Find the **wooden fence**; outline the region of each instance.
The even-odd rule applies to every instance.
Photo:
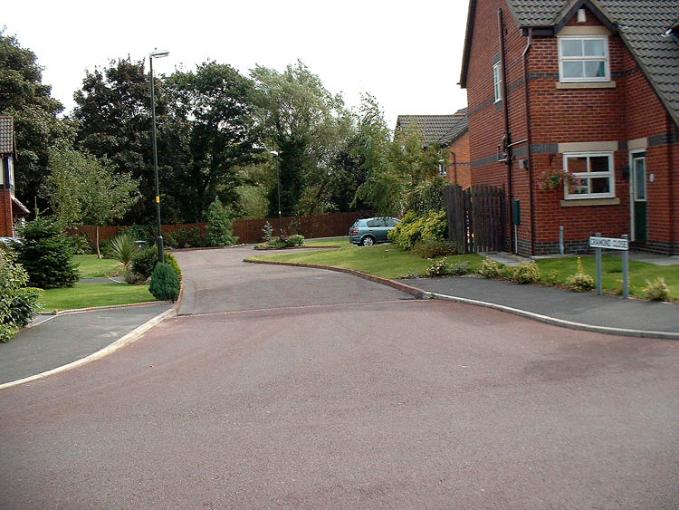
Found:
[[[506,249],[506,202],[504,189],[483,185],[476,185],[464,190],[459,185],[451,185],[446,188],[444,194],[448,223],[448,232],[449,240],[457,243],[465,253],[475,252],[502,251]]]
[[[341,236],[347,235],[350,227],[357,219],[368,216],[364,213],[356,212],[330,214],[295,217],[283,217],[279,223],[279,218],[257,219],[245,219],[235,220],[233,224],[233,232],[239,239],[239,243],[249,244],[261,241],[263,227],[268,220],[277,235],[281,227],[285,234],[300,234],[307,238]],[[207,234],[207,223],[193,223],[191,224],[170,224],[161,226],[164,233],[172,233],[182,229],[199,229],[203,237]],[[109,240],[128,227],[124,226],[104,226],[99,229],[101,241]],[[96,227],[91,225],[81,225],[74,232],[86,235],[90,243],[94,243],[96,235]]]

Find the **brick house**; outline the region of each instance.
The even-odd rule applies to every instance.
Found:
[[[464,188],[471,186],[471,180],[467,115],[467,109],[462,109],[451,115],[399,115],[397,121],[396,130],[402,130],[417,129],[421,134],[425,146],[435,144],[447,152],[447,167],[440,169],[441,174],[447,176],[451,183],[460,185]]]
[[[596,232],[611,236],[629,235],[638,249],[679,255],[679,4],[677,0],[470,0],[460,86],[467,89],[472,183],[502,186],[515,207],[510,208],[507,228],[512,250],[525,256],[559,252],[559,231],[563,227],[566,252],[586,251],[588,237]]]
[[[0,237],[13,237],[15,233],[14,227],[17,220],[27,215],[29,211],[14,195],[14,161],[16,157],[15,137],[13,123],[13,118],[8,116],[0,116]]]

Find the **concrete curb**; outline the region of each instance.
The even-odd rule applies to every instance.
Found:
[[[244,259],[246,263],[275,265],[319,269],[333,271],[352,275],[376,283],[388,286],[413,296],[418,299],[430,299],[430,293],[403,283],[393,280],[379,277],[355,270],[350,269],[327,266],[311,264],[285,262],[256,260],[250,259]]]
[[[455,296],[429,292],[396,281],[378,277],[354,270],[318,265],[272,261],[247,260],[243,262],[253,263],[322,269],[330,270],[354,275],[371,281],[389,286],[410,294],[420,299],[434,299],[450,301],[492,309],[512,314],[544,323],[570,329],[620,336],[674,340],[679,340],[679,333],[666,332],[662,331],[638,330],[591,325],[557,318],[528,311],[494,303]]]
[[[75,309],[68,309],[64,310],[56,311],[52,313],[43,313],[38,315],[47,315],[56,316],[80,313],[85,312],[104,310],[111,309],[131,308],[151,305],[161,303],[164,301],[155,301],[149,301],[137,303],[114,305],[104,305],[100,306],[83,308]]]
[[[174,307],[160,314],[139,326],[116,341],[101,349],[85,357],[62,366],[21,379],[0,384],[0,390],[42,379],[52,375],[68,371],[80,367],[89,363],[107,356],[117,351],[141,338],[144,334],[167,318],[177,315]]]
[[[638,330],[592,325],[570,321],[515,308],[504,305],[437,293],[429,293],[432,299],[451,301],[466,304],[484,307],[500,311],[531,319],[539,322],[571,329],[620,336],[675,340],[679,340],[679,333],[666,332],[662,331]]]

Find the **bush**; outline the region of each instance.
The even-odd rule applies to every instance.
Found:
[[[17,264],[13,252],[0,250],[0,342],[7,342],[15,335],[19,328],[27,325],[38,309],[39,289],[26,287],[30,276],[21,265]]]
[[[449,241],[427,240],[421,240],[416,243],[412,251],[422,258],[434,258],[454,255],[458,254],[458,249],[456,244]]]
[[[483,260],[477,272],[482,277],[489,279],[496,279],[502,277],[504,272],[505,266],[493,260],[487,258]]]
[[[70,244],[71,252],[75,255],[83,255],[92,253],[92,248],[90,244],[86,235],[82,234],[74,234],[66,236]]]
[[[209,206],[207,214],[207,245],[214,247],[218,247],[229,246],[235,244],[236,239],[233,235],[232,228],[232,221],[230,212],[221,202],[217,196],[214,201]]]
[[[202,247],[207,246],[206,241],[198,227],[191,227],[187,228],[183,228],[176,230],[173,234],[177,247],[181,248]]]
[[[268,242],[272,240],[273,238],[273,228],[271,224],[267,221],[263,227],[262,230],[262,238],[264,242]]]
[[[111,257],[121,263],[125,271],[129,270],[134,256],[139,250],[135,241],[131,236],[125,233],[126,234],[120,234],[111,241],[109,251]]]
[[[151,246],[137,251],[137,252],[133,257],[131,263],[131,271],[140,275],[145,279],[150,277],[158,260],[157,253],[157,247]]]
[[[566,286],[570,289],[577,292],[588,292],[595,288],[595,282],[594,278],[585,272],[581,257],[578,257],[577,262],[577,271],[566,279]]]
[[[19,234],[22,239],[22,243],[16,245],[18,261],[29,274],[29,285],[45,289],[65,287],[70,287],[78,280],[79,276],[77,268],[73,262],[71,244],[54,220],[40,217],[20,227]]]
[[[149,245],[153,245],[156,243],[157,233],[156,227],[149,225],[136,225],[136,224],[129,227],[124,230],[123,234],[127,235],[133,241],[145,241]],[[165,234],[162,235],[165,237]]]
[[[128,270],[123,273],[123,278],[126,283],[132,285],[136,285],[146,281],[146,278],[142,275]]]
[[[461,276],[469,274],[472,271],[468,262],[462,262],[455,264],[451,265],[448,269],[448,274],[456,276]]]
[[[297,234],[289,236],[285,241],[287,247],[299,247],[303,246],[304,242],[304,237],[301,235]]]
[[[522,284],[537,283],[540,279],[540,270],[537,264],[533,260],[519,264],[511,269],[511,278],[515,283]]]
[[[177,274],[170,264],[164,263],[158,263],[153,271],[149,290],[154,297],[158,300],[169,300],[173,302],[177,300],[180,290],[180,282]]]
[[[425,275],[428,277],[439,277],[448,274],[448,268],[445,259],[440,259],[432,262],[430,266],[425,269]]]
[[[444,188],[450,184],[447,179],[440,177],[427,180],[416,186],[406,198],[406,209],[414,211],[421,215],[423,215],[431,211],[439,211],[445,208],[444,199]]]
[[[643,290],[643,294],[644,298],[653,301],[668,301],[670,297],[670,290],[663,277],[657,277],[653,282],[647,281],[647,286]]]
[[[179,279],[181,281],[183,277],[182,272],[178,263],[176,259],[173,254],[169,253],[165,253],[164,255],[165,263],[169,264],[175,271],[176,272]]]
[[[447,233],[447,220],[445,211],[432,211],[420,216],[411,211],[406,214],[402,220],[389,234],[389,238],[397,244],[402,249],[407,250],[411,250],[418,241],[444,241]]]

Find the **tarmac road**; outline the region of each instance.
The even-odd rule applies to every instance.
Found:
[[[621,338],[562,329],[494,311],[446,302],[412,300],[394,290],[346,275],[314,270],[242,264],[244,249],[180,253],[189,292],[177,319],[166,321],[134,344],[102,360],[35,383],[0,391],[0,507],[5,508],[503,508],[675,508],[679,507],[679,342]]]

